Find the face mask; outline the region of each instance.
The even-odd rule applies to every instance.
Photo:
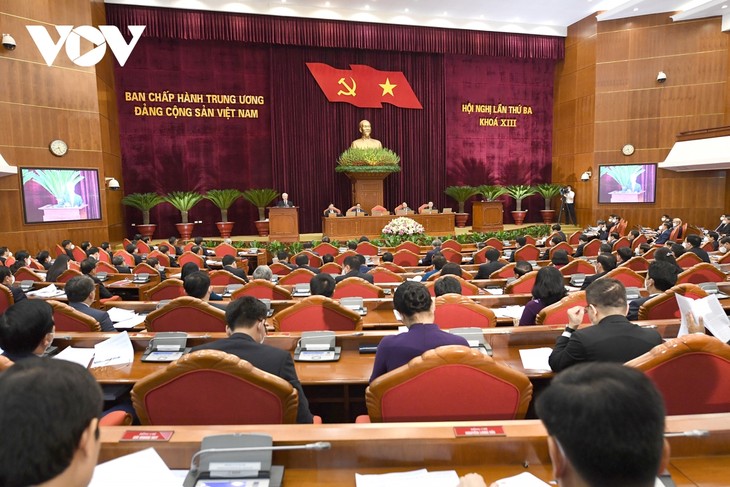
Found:
[[[641,255],[641,251],[639,247],[638,247],[634,250],[634,254],[638,256]]]
[[[718,249],[719,252],[723,254],[727,252],[727,248],[723,246],[720,246]]]

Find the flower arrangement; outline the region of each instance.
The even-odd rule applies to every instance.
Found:
[[[337,172],[379,172],[383,173],[388,172],[399,172],[401,169],[399,165],[400,160],[399,156],[389,149],[381,148],[364,149],[356,148],[349,148],[340,155],[336,169]]]
[[[424,227],[413,219],[406,217],[401,217],[391,220],[382,230],[382,235],[387,236],[395,235],[402,236],[411,236],[424,234],[425,230]]]

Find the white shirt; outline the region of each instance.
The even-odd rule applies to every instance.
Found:
[[[575,192],[571,190],[565,194],[565,202],[568,204],[574,204]]]

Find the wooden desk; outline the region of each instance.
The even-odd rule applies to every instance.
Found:
[[[328,236],[332,239],[343,240],[357,238],[364,235],[370,238],[379,238],[384,226],[399,215],[385,215],[383,216],[366,216],[358,217],[322,218],[322,228],[323,234]],[[407,215],[412,219],[423,225],[426,233],[433,236],[444,236],[454,234],[455,218],[454,213],[448,214],[436,214],[428,215],[422,214]]]
[[[547,482],[553,479],[544,426],[536,420],[504,421],[419,423],[288,425],[265,425],[265,431],[272,436],[275,446],[295,445],[318,441],[329,441],[333,447],[329,450],[315,451],[274,451],[274,464],[286,465],[284,484],[297,487],[332,486],[355,486],[355,473],[380,473],[427,468],[431,470],[456,470],[459,475],[474,472],[480,473],[489,484],[495,480],[527,471]],[[669,470],[677,486],[724,486],[730,476],[730,414],[719,414],[667,417],[667,431],[708,430],[711,434],[702,438],[668,438],[673,453]],[[142,430],[174,429],[171,441],[162,443],[120,442],[120,437],[131,427],[102,427],[99,463],[153,446],[170,468],[188,469],[193,454],[198,451],[203,437],[218,434],[261,432],[262,426],[213,426],[133,427]],[[504,426],[505,437],[454,438],[453,426],[498,426]]]

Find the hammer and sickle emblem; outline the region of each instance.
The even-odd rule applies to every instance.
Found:
[[[356,97],[356,90],[357,86],[356,83],[352,77],[350,79],[352,83],[352,86],[349,86],[346,82],[344,77],[339,79],[338,83],[348,90],[339,90],[337,94],[340,95],[351,96]]]

